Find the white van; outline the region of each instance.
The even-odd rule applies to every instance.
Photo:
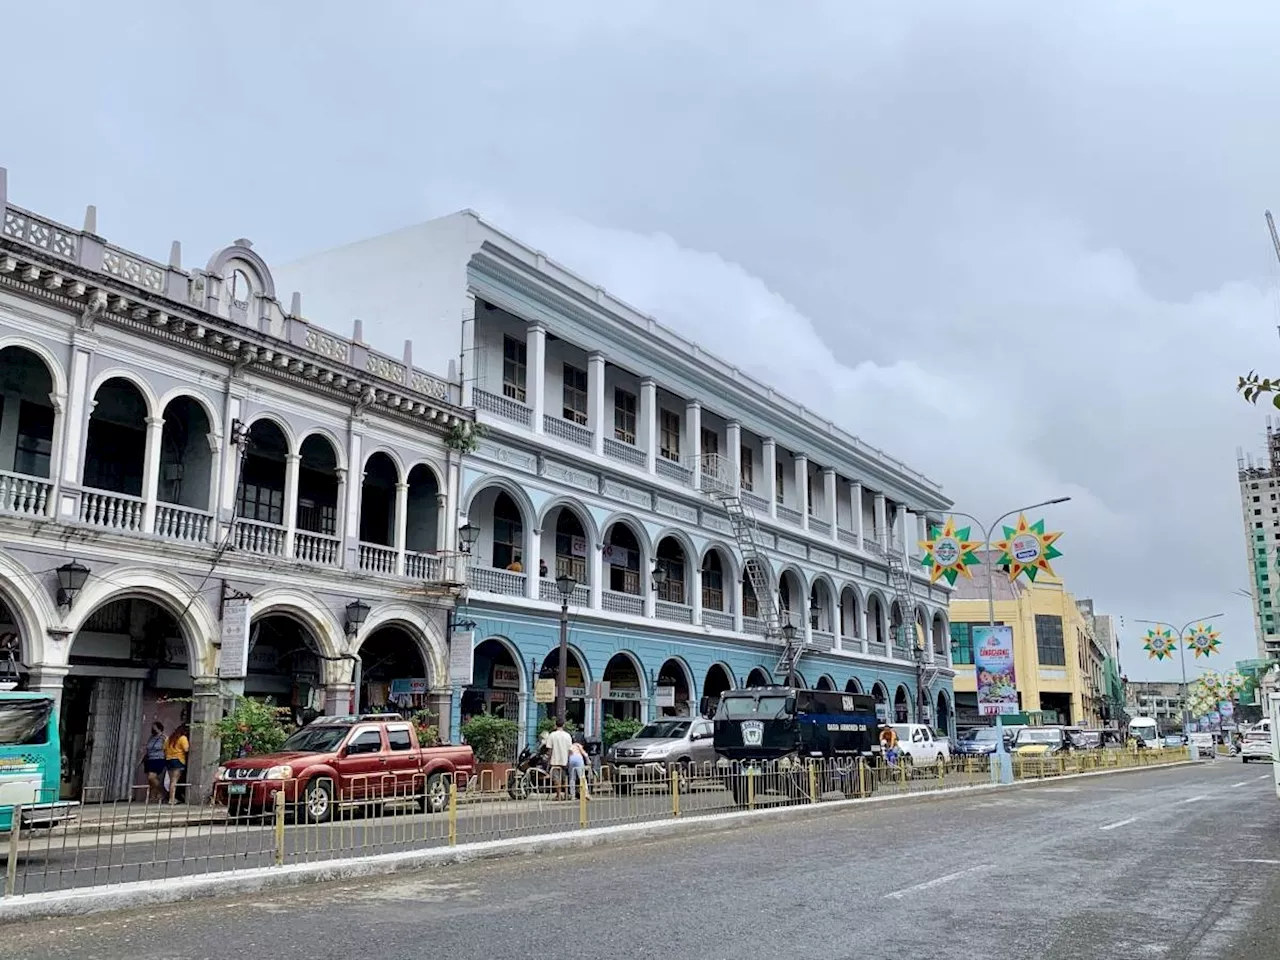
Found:
[[[935,736],[934,732],[927,725],[906,723],[892,725],[898,739],[898,749],[900,754],[913,765],[945,764],[950,758],[950,747],[948,741]]]
[[[1156,719],[1149,717],[1134,717],[1129,722],[1129,735],[1140,741],[1143,747],[1154,749],[1160,748],[1160,736]]]

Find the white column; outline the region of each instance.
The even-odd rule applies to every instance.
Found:
[[[602,602],[603,578],[602,544],[598,543],[589,543],[588,566],[589,592],[589,607],[594,610],[601,610]]]
[[[588,426],[593,436],[593,452],[598,456],[603,455],[603,443],[606,431],[605,372],[605,358],[601,352],[594,352],[588,355],[587,377],[588,393]]]
[[[526,396],[532,411],[533,429],[534,433],[544,433],[544,428],[546,364],[545,359],[546,329],[540,324],[534,323],[529,325],[527,332],[526,367]]]
[[[803,636],[806,647],[812,642],[812,634],[813,630],[811,622],[813,613],[810,594],[804,594],[799,599],[799,609],[802,620]]]
[[[844,623],[844,617],[843,594],[841,593],[834,598],[834,606],[832,612],[831,630],[834,636],[834,649],[838,651],[843,649],[843,643],[846,627]]]
[[[18,436],[19,416],[15,413],[0,420],[0,469],[5,470],[13,469]],[[14,390],[5,392],[3,399],[3,409],[10,411],[18,411],[21,398],[21,392]]]
[[[733,620],[733,628],[735,632],[742,633],[744,629],[743,622],[744,613],[743,606],[744,590],[742,576],[731,578],[728,591],[731,597]]]
[[[804,531],[809,529],[809,512],[810,508],[809,497],[808,470],[808,459],[806,455],[799,454],[794,457],[795,475],[795,481],[798,493],[798,501],[801,520],[801,527]]]
[[[363,475],[362,446],[362,436],[353,429],[349,438],[348,464],[345,486],[345,508],[342,524],[343,538],[343,555],[342,566],[347,567],[358,568],[359,509]]]
[[[84,446],[86,425],[91,397],[87,397],[88,381],[88,370],[93,350],[74,344],[68,394],[62,475],[62,483],[80,484],[81,480],[80,470],[82,450]]]
[[[762,442],[763,468],[764,475],[762,488],[763,494],[767,502],[769,516],[776,519],[777,513],[777,497],[780,492],[777,488],[776,459],[776,441],[772,438],[764,438]]]
[[[824,490],[824,504],[830,524],[830,537],[833,542],[838,542],[839,538],[838,527],[837,493],[837,479],[835,470],[831,468],[823,468]]]
[[[472,394],[477,375],[476,366],[477,358],[476,339],[476,298],[474,293],[467,292],[464,297],[461,319],[461,332],[462,342],[460,354],[459,376],[461,387],[461,406],[466,408],[474,405]]]
[[[407,527],[407,509],[409,486],[408,482],[402,481],[396,483],[394,514],[393,520],[394,526],[394,546],[396,553],[395,570],[397,575],[403,576],[405,568],[405,554]]]
[[[686,439],[685,449],[687,453],[688,461],[683,456],[684,466],[692,469],[691,483],[695,490],[701,488],[701,403],[696,400],[689,400],[686,405],[685,427]]]
[[[852,511],[852,530],[856,538],[855,546],[859,549],[863,548],[864,528],[864,523],[862,506],[863,490],[861,482],[855,482],[850,484],[850,499]]]
[[[142,493],[144,500],[143,532],[154,533],[158,488],[158,481],[162,442],[161,441],[164,422],[163,417],[147,417],[146,422],[146,435],[144,451],[144,469]]]
[[[526,597],[530,599],[540,599],[540,583],[539,566],[541,558],[541,530],[530,527],[526,532],[523,550],[524,557],[522,564],[526,579]],[[548,575],[554,579],[556,572],[550,563],[548,569]]]
[[[703,620],[702,575],[701,568],[693,558],[687,565],[686,579],[687,587],[690,595],[687,599],[692,608],[692,621],[694,625],[701,625]]]
[[[731,485],[732,492],[736,495],[741,493],[741,460],[742,448],[740,423],[736,421],[729,421],[726,425],[726,457],[727,465],[724,469],[731,471],[731,476],[725,478]]]
[[[874,496],[874,512],[875,536],[882,550],[888,550],[889,531],[887,519],[887,507],[885,495],[877,492]]]
[[[637,429],[637,443],[645,452],[647,473],[655,473],[655,457],[657,449],[657,410],[656,381],[650,378],[641,380]]]
[[[295,554],[296,523],[300,454],[290,453],[286,455],[285,482],[285,492],[283,509],[285,529],[284,557],[292,558]]]
[[[863,654],[868,653],[869,633],[869,629],[867,609],[867,603],[859,603],[856,619],[858,633],[860,640],[860,649]]]

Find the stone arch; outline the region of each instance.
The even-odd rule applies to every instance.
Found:
[[[72,640],[66,647],[65,656],[69,657],[76,636],[90,615],[101,607],[115,600],[136,597],[152,601],[172,615],[177,622],[186,645],[192,677],[211,676],[216,673],[216,656],[213,640],[221,635],[219,623],[204,596],[193,592],[190,584],[181,578],[162,569],[134,567],[118,567],[110,570],[109,577],[96,577],[91,573],[64,624]]]
[[[751,669],[745,682],[746,688],[772,685],[773,681],[767,669],[762,666],[756,666]]]
[[[630,662],[638,680],[642,697],[647,697],[648,679],[642,662],[638,655],[628,649],[618,649],[611,654],[599,672],[602,679],[614,659],[621,657]]]
[[[518,672],[521,691],[527,690],[529,685],[527,665],[524,661],[519,649],[511,639],[502,634],[491,634],[474,641],[472,650],[473,662],[474,664],[474,651],[483,643],[492,641],[501,646],[510,656]]]
[[[828,674],[822,674],[817,680],[815,690],[834,691],[837,689],[833,678]]]
[[[113,379],[124,380],[138,389],[144,401],[147,418],[159,416],[162,409],[159,405],[158,398],[150,383],[135,370],[122,367],[112,367],[97,373],[91,382],[85,396],[90,400],[90,410],[98,392],[105,383]]]
[[[67,384],[65,371],[57,357],[48,347],[36,340],[16,335],[0,336],[0,351],[11,347],[26,350],[43,362],[49,374],[54,393],[60,397],[67,396]]]
[[[443,493],[446,488],[442,472],[437,463],[429,458],[421,457],[406,462],[404,476],[406,480],[420,467],[424,468],[429,471],[436,484],[438,490]]]
[[[439,623],[434,617],[424,616],[420,607],[401,601],[387,601],[374,605],[356,637],[351,643],[352,653],[358,656],[363,643],[375,631],[386,626],[401,626],[413,640],[428,671],[428,680],[433,687],[443,685],[448,675],[448,653]]]
[[[718,661],[711,664],[704,675],[701,689],[703,698],[718,698],[723,690],[736,689],[737,683],[732,669],[726,662]],[[723,689],[714,694],[709,693],[709,689],[720,688],[722,679],[728,683]],[[711,681],[714,674],[716,678],[714,685]]]
[[[292,427],[286,419],[270,412],[261,411],[254,414],[243,421],[246,437],[256,423],[267,421],[280,430],[286,442],[286,454],[297,454],[300,445]]]
[[[931,624],[931,638],[933,651],[935,656],[949,657],[950,627],[946,615],[941,609],[934,613]]]
[[[221,413],[207,396],[184,385],[180,385],[169,390],[158,399],[157,407],[160,417],[172,401],[184,398],[188,399],[200,406],[208,420],[211,432],[218,437],[223,436]]]
[[[297,441],[298,445],[297,449],[300,454],[304,442],[313,437],[320,437],[330,445],[334,453],[337,469],[342,470],[347,470],[347,452],[344,445],[332,431],[327,428],[317,426],[308,429],[299,435]]]
[[[954,719],[954,713],[950,698],[946,690],[940,690],[936,698],[934,724],[935,728],[946,734],[950,734]]]
[[[868,641],[888,645],[890,641],[889,632],[888,606],[885,598],[881,591],[874,589],[867,592],[866,600]]]
[[[788,613],[792,622],[799,629],[803,629],[809,605],[810,589],[808,582],[800,568],[794,564],[784,564],[779,570],[775,583],[779,609],[783,623],[788,622]]]
[[[871,693],[876,703],[888,703],[889,694],[887,685],[882,681],[877,680],[873,683]]]
[[[34,576],[23,566],[0,552],[0,599],[14,617],[15,625],[19,629],[20,657],[27,666],[45,663],[66,664],[68,644],[48,643],[48,629],[61,621],[47,591],[39,586]]]
[[[403,482],[407,475],[403,459],[396,450],[385,444],[379,445],[368,451],[363,458],[361,465],[362,474],[367,471],[370,460],[380,455],[386,457],[394,467],[396,483]]]
[[[854,694],[862,694],[863,692],[862,685],[858,678],[852,677],[846,681],[844,688],[844,692]]]
[[[657,686],[662,686],[663,677],[681,680],[685,686],[687,710],[691,716],[696,714],[698,695],[698,689],[695,685],[692,671],[682,656],[671,656],[664,659],[658,668],[656,674]],[[677,707],[671,709],[678,709],[680,701],[678,697],[678,684],[676,684],[677,690]],[[659,708],[659,712],[663,709],[668,708]]]
[[[608,517],[605,522],[599,526],[602,543],[607,537],[613,526],[620,523],[627,527],[635,537],[642,554],[642,566],[652,559],[654,546],[642,521],[633,514],[625,512],[615,512]]]
[[[894,722],[902,723],[909,722],[911,717],[911,696],[910,692],[905,684],[899,684],[895,690],[893,700],[893,716]]]
[[[308,592],[290,587],[281,586],[268,588],[257,593],[251,604],[252,619],[256,620],[269,615],[284,615],[298,622],[310,632],[326,665],[326,674],[335,662],[356,654],[348,648],[344,627],[335,614],[316,597]],[[350,672],[350,660],[345,669]]]
[[[725,545],[717,542],[711,542],[696,560],[700,570],[704,615],[708,612],[730,615],[736,612],[738,599],[735,584],[740,573],[732,550]],[[711,623],[712,627],[723,624]]]
[[[820,572],[813,577],[810,583],[809,616],[811,623],[814,618],[814,613],[818,613],[818,625],[814,628],[827,633],[836,633],[838,628],[839,600],[840,595],[831,576]],[[819,602],[815,607],[814,598]]]
[[[257,277],[261,295],[271,299],[276,299],[274,280],[265,260],[252,249],[248,240],[238,239],[231,245],[213,254],[207,263],[206,273],[225,280],[229,270],[238,267],[237,260]]]
[[[532,528],[538,513],[527,493],[519,484],[509,478],[487,473],[473,482],[462,499],[460,513],[469,516],[477,496],[487,490],[496,488],[508,494],[516,505],[528,527]]]
[[[865,603],[857,584],[851,581],[846,581],[840,587],[837,598],[838,621],[842,637],[851,638],[862,636],[862,622]]]
[[[558,495],[549,500],[536,515],[536,529],[545,531],[551,514],[559,507],[573,514],[581,525],[590,547],[600,542],[602,530],[596,526],[595,522],[589,511],[581,501],[567,495]]]

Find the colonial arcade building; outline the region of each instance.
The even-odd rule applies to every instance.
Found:
[[[476,625],[469,683],[454,696],[454,723],[481,711],[516,718],[529,739],[550,706],[535,702],[535,679],[555,671],[562,605],[568,608],[568,713],[579,725],[598,730],[601,718],[697,714],[731,686],[781,681],[780,651],[790,644],[801,650],[795,679],[812,687],[873,693],[888,716],[954,726],[946,590],[928,585],[915,542],[950,503],[930,480],[616,299],[467,211],[289,265],[290,282],[306,290],[317,316],[361,312],[372,326],[438,345],[434,366],[461,359],[463,405],[474,409],[485,433],[463,462],[457,509],[476,542],[470,547],[467,596],[458,616]]]
[[[402,357],[377,352],[355,335],[346,338],[308,323],[297,294],[282,302],[269,267],[245,239],[214,253],[200,270],[185,268],[176,242],[166,264],[114,246],[98,235],[93,207],[78,230],[9,203],[0,169],[0,634],[15,640],[21,684],[60,697],[65,794],[90,800],[125,798],[144,778],[138,762],[150,723],[193,721],[190,773],[197,786],[207,786],[220,749],[209,724],[237,693],[269,697],[301,719],[310,711],[345,713],[394,705],[451,715],[446,628],[455,593],[456,512],[445,508],[460,480],[457,439],[469,429],[456,384],[414,367],[407,346]]]

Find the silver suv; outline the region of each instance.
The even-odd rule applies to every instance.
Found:
[[[616,743],[607,751],[606,760],[613,768],[616,790],[626,794],[636,782],[669,782],[673,773],[679,774],[681,790],[687,789],[690,775],[695,769],[710,768],[716,761],[712,721],[703,719],[669,718],[649,723],[633,738]]]

